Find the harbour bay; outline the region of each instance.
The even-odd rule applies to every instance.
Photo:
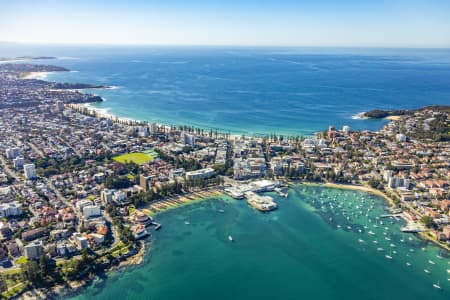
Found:
[[[244,202],[221,196],[159,214],[155,218],[164,225],[164,230],[154,233],[144,264],[114,272],[106,279],[97,281],[73,299],[184,299],[192,297],[224,299],[271,299],[275,297],[282,299],[314,298],[325,299],[447,299],[450,286],[446,269],[450,267],[448,254],[413,235],[399,232],[404,221],[392,218],[380,219],[386,212],[386,203],[382,198],[361,192],[297,185],[289,189],[289,198],[280,198],[275,194],[271,194],[280,206],[278,210],[265,214],[253,210]],[[443,290],[436,290],[433,286],[438,280]],[[228,234],[233,236],[233,243],[227,239]],[[431,274],[424,273],[426,268]]]

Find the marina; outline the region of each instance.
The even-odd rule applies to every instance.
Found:
[[[450,288],[448,268],[449,258],[448,253],[420,239],[415,234],[399,231],[406,221],[401,219],[385,218],[381,227],[379,217],[387,212],[384,200],[366,193],[325,188],[292,185],[288,190],[289,202],[275,192],[270,195],[280,208],[267,214],[256,213],[248,207],[246,201],[238,201],[226,195],[217,196],[156,215],[159,221],[165,225],[165,229],[153,235],[151,258],[148,264],[125,273],[116,282],[114,277],[107,280],[101,291],[94,288],[88,290],[76,300],[85,299],[107,300],[112,296],[126,298],[136,293],[144,294],[148,297],[159,298],[162,294],[172,299],[182,299],[172,287],[184,288],[183,298],[189,297],[193,289],[201,291],[200,297],[215,297],[222,300],[232,297],[229,286],[244,281],[249,285],[240,289],[241,297],[265,299],[282,298],[301,290],[305,298],[330,299],[331,295],[327,291],[333,290],[339,299],[385,299],[385,291],[389,290],[389,296],[398,299],[448,299]],[[260,290],[256,288],[262,284],[274,284],[284,288],[275,290]],[[210,288],[203,285],[201,281],[211,278],[211,273],[219,279]],[[338,263],[341,267],[332,271],[327,265]],[[236,257],[237,261],[226,261],[224,257]],[[332,277],[336,285],[332,287],[327,283]],[[380,238],[386,232],[391,241]],[[185,278],[192,276],[197,280],[187,282]],[[261,260],[266,260],[264,267],[256,263]],[[362,261],[366,267],[361,269],[357,267]],[[377,285],[368,285],[367,281],[376,281]],[[318,241],[317,235],[327,237]],[[255,269],[250,273],[245,273],[248,268]],[[268,269],[278,272],[276,277]],[[277,257],[276,263],[268,258]],[[186,220],[191,225],[183,225]],[[183,272],[173,272],[182,268]]]

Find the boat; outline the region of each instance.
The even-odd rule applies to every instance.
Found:
[[[411,266],[411,263],[407,262],[406,263],[406,264],[408,267]]]
[[[231,235],[229,235],[228,238],[229,241],[233,242],[234,241]]]
[[[439,282],[439,280],[437,283],[433,284],[433,287],[437,289],[441,289]]]
[[[393,257],[391,255],[387,255],[387,253],[385,256],[386,258],[391,260]]]
[[[137,225],[137,226],[133,228],[133,233],[134,237],[136,240],[149,236],[150,234],[146,229],[144,225]]]
[[[381,251],[379,252],[384,251],[384,249],[380,247],[376,249],[378,250],[376,251]]]
[[[428,262],[433,265],[436,265],[434,264],[436,263],[431,260],[428,261]]]
[[[189,225],[191,223],[189,221],[185,221],[184,223],[185,225]]]
[[[428,274],[432,274],[431,273],[428,269],[424,269],[424,272]]]
[[[225,211],[222,209],[219,210],[220,213],[224,213]]]
[[[374,232],[370,231],[367,233],[370,235],[376,235]]]
[[[364,240],[360,239],[359,240],[358,239],[359,243],[364,243]]]
[[[447,273],[449,273],[450,275],[450,269],[447,269]]]

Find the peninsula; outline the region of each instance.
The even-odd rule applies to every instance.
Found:
[[[449,249],[450,228],[448,224],[450,204],[449,155],[449,106],[435,106],[412,111],[390,112],[386,115],[400,115],[377,132],[353,130],[347,126],[338,129],[333,126],[311,137],[270,135],[261,137],[237,136],[190,126],[171,126],[123,119],[101,114],[83,104],[102,101],[100,97],[79,92],[75,89],[97,87],[83,84],[57,83],[33,79],[23,79],[23,74],[31,72],[64,72],[69,70],[60,67],[26,64],[0,64],[0,230],[0,291],[6,299],[31,291],[50,296],[55,287],[74,289],[98,274],[120,265],[138,262],[144,251],[142,238],[149,238],[163,225],[156,222],[157,212],[193,201],[198,197],[226,193],[238,199],[246,195],[250,206],[266,212],[278,207],[270,197],[255,194],[276,188],[272,183],[311,183],[341,188],[357,188],[382,195],[408,223],[404,230],[417,232],[442,247]]]

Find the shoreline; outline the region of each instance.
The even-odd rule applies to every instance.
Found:
[[[330,182],[325,183],[307,182],[291,182],[295,184],[310,186],[326,187],[331,188],[347,190],[359,191],[379,196],[383,198],[388,204],[392,208],[396,207],[397,205],[394,200],[383,192],[374,188],[364,186],[360,185],[352,185],[333,183],[328,183]],[[418,232],[416,233],[419,238],[432,243],[433,244],[450,252],[450,246],[441,243],[437,240],[428,234],[431,231],[426,231],[422,232]],[[407,221],[403,216],[402,218]]]
[[[46,77],[55,72],[46,71],[43,71],[39,72],[28,72],[23,74],[18,78],[23,79],[31,79],[46,80]]]
[[[33,289],[16,298],[25,300],[38,299],[47,299],[48,296],[51,299],[57,299],[60,297],[73,296],[79,293],[90,285],[102,274],[107,275],[110,273],[120,271],[130,266],[138,266],[144,262],[145,255],[151,251],[151,246],[148,250],[145,244],[152,244],[149,240],[144,239],[139,241],[139,250],[136,254],[126,258],[117,265],[112,265],[102,272],[84,279],[66,282],[66,285],[59,285],[45,289]],[[204,190],[190,192],[185,194],[172,196],[147,204],[140,208],[136,208],[136,212],[143,213],[151,217],[157,216],[159,214],[182,207],[202,202],[210,199],[215,196],[220,196],[227,195],[217,187],[212,187]],[[329,182],[323,183],[304,181],[294,182],[296,181],[288,181],[289,186],[294,185],[300,186],[323,187],[332,189],[358,191],[382,197],[390,207],[395,207],[396,205],[393,199],[381,191],[370,187],[360,185],[332,183]],[[450,247],[441,244],[428,235],[428,232],[421,232],[416,234],[420,238],[446,250],[450,252]]]
[[[106,276],[106,278],[109,273],[121,271],[130,266],[137,266],[143,263],[146,253],[146,244],[152,243],[145,240],[141,240],[138,242],[139,246],[139,250],[136,254],[126,258],[125,260],[119,262],[118,265],[112,265],[100,272],[93,273],[85,278],[77,280],[68,281],[63,284],[59,284],[48,288],[33,288],[14,298],[15,299],[23,300],[50,299],[61,299],[61,297],[75,296],[83,290],[95,282],[102,274]]]
[[[143,213],[148,216],[153,217],[161,213],[188,205],[198,203],[209,199],[216,196],[221,196],[225,195],[218,187],[212,187],[207,189],[188,193],[180,195],[176,195],[172,196],[159,200],[149,203],[139,208],[136,208],[136,211]]]
[[[306,182],[297,182],[299,183],[291,182],[295,184],[300,184],[310,186],[318,186],[338,189],[349,190],[360,191],[379,196],[385,199],[387,203],[388,203],[390,207],[395,207],[396,205],[395,201],[390,197],[381,191],[374,188],[369,187],[361,185],[347,184],[343,184],[327,182],[326,183]]]

